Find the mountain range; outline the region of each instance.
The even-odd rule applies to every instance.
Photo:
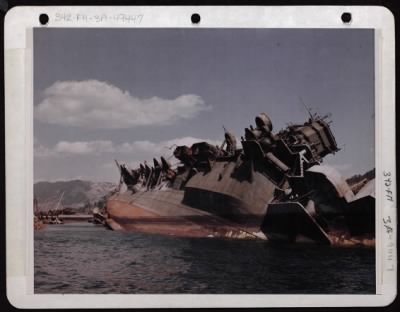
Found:
[[[103,201],[104,198],[118,186],[114,183],[108,182],[95,182],[79,180],[71,180],[69,181],[45,182],[38,182],[34,184],[34,194],[38,201],[39,209],[55,209],[55,208],[60,200],[59,208],[79,208],[87,206],[92,206],[99,202]]]
[[[117,188],[117,184],[109,182],[95,182],[80,180],[72,180],[68,181],[46,182],[38,182],[34,184],[34,194],[38,201],[39,209],[47,210],[56,208],[59,201],[60,201],[59,208],[79,208],[97,206],[103,206],[104,198]],[[347,182],[351,185],[355,184],[364,179],[369,180],[373,179],[375,176],[375,169],[374,169],[362,175],[355,175],[347,179]]]

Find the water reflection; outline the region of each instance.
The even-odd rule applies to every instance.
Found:
[[[107,231],[103,227],[90,224],[49,225],[45,230],[35,232],[35,293],[42,293],[278,293],[375,293],[375,253],[373,249],[357,248],[335,248],[310,245],[271,245],[261,241],[250,241],[169,237],[157,235]]]

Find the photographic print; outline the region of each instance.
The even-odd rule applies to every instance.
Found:
[[[373,29],[215,28],[33,28],[34,152],[34,294],[376,294],[375,210],[375,46]]]

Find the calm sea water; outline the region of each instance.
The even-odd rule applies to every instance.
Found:
[[[280,293],[287,294],[312,294],[329,293],[344,294],[375,293],[375,250],[370,248],[336,248],[311,245],[273,245],[260,241],[250,241],[169,237],[147,234],[115,232],[89,223],[76,224],[48,225],[45,230],[35,232],[35,293],[63,293],[67,294],[88,293],[188,293],[233,294],[245,293],[264,294]]]

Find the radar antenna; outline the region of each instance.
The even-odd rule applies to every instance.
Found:
[[[311,120],[313,121],[315,118],[315,116],[311,113],[311,109],[306,106],[302,98],[303,97],[299,97],[301,103],[304,107],[305,108],[309,115]]]

